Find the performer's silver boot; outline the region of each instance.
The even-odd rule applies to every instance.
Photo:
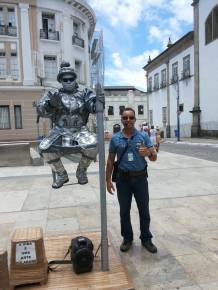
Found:
[[[52,188],[58,189],[59,188],[63,186],[64,184],[65,183],[69,181],[68,175],[66,171],[62,172],[55,172],[56,174],[56,179],[57,180],[53,181]]]
[[[76,176],[78,180],[78,183],[82,185],[87,184],[88,182],[87,173],[87,169],[89,166],[92,160],[89,159],[83,156],[82,157],[77,168],[76,172]]]
[[[53,181],[52,188],[56,188],[55,189],[62,187],[64,184],[65,183],[69,181],[68,175],[60,159],[60,157],[58,154],[54,153],[43,153],[43,156],[52,170],[55,174],[55,178]]]

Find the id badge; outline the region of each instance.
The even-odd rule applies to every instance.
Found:
[[[134,159],[133,158],[133,154],[134,153],[130,152],[128,154],[128,161],[132,162]]]

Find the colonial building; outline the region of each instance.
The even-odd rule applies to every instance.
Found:
[[[161,127],[167,137],[174,137],[177,133],[179,127],[181,137],[214,136],[218,136],[218,110],[216,104],[216,100],[218,88],[218,76],[217,72],[218,66],[218,60],[217,56],[218,46],[218,0],[196,0],[192,3],[194,10],[194,32],[190,32],[185,35],[174,44],[169,43],[168,48],[154,59],[148,61],[144,68],[147,72],[147,77],[149,105],[149,122],[154,124],[158,123]]]
[[[198,129],[201,136],[209,136],[218,137],[218,108],[217,104],[218,88],[218,0],[209,0],[205,1],[201,0],[193,1],[194,13],[195,46],[196,61],[195,68],[195,92],[194,107],[193,111],[196,110],[195,119],[193,123],[194,127]],[[195,136],[198,131],[196,130],[192,132]]]
[[[147,85],[149,109],[149,121],[150,125],[159,125],[164,132],[164,136],[170,137],[174,135],[177,128],[177,113],[179,109],[181,135],[187,137],[191,136],[192,117],[190,111],[193,107],[194,91],[194,45],[193,47],[194,40],[194,36],[193,32],[190,32],[173,44],[169,40],[168,48],[154,59],[148,61],[147,65],[143,68],[147,71]]]
[[[49,88],[58,86],[56,79],[58,68],[62,60],[68,60],[77,73],[80,86],[90,86],[90,42],[94,31],[96,20],[95,13],[87,3],[83,0],[6,0],[0,2],[0,141],[11,140],[29,140],[36,139],[39,134],[43,135],[47,133],[49,124],[41,121],[39,126],[36,125],[36,111],[32,104],[39,99],[44,90]]]
[[[113,132],[113,126],[118,123],[121,127],[121,119],[120,115],[125,107],[130,107],[134,109],[136,114],[136,128],[139,129],[142,123],[148,121],[147,110],[147,94],[144,92],[132,86],[104,86],[105,100],[105,131]]]

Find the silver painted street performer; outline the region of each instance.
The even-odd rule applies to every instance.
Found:
[[[90,89],[79,90],[76,80],[77,76],[76,74],[68,62],[62,62],[59,72],[57,76],[57,81],[62,84],[62,88],[46,92],[40,101],[37,107],[37,112],[40,117],[50,118],[52,120],[53,126],[48,135],[41,142],[39,146],[40,152],[43,156],[45,161],[49,164],[51,168],[56,174],[56,179],[51,186],[54,188],[59,188],[63,186],[63,184],[69,181],[68,175],[61,161],[61,157],[65,155],[79,153],[81,154],[81,158],[77,168],[76,175],[79,184],[86,184],[88,181],[87,174],[87,170],[92,160],[96,160],[97,150],[97,139],[95,134],[89,131],[87,124],[90,113],[95,113],[95,108],[96,96]]]

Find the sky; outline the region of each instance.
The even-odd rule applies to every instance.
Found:
[[[142,68],[147,62],[149,55],[152,59],[166,49],[169,37],[171,38],[172,44],[189,31],[193,30],[193,7],[191,6],[192,0],[87,0],[88,4],[92,7],[95,12],[97,19],[96,30],[103,30],[105,62],[105,85],[114,85],[121,86],[123,85],[134,86],[142,90],[146,90],[146,81],[145,72]]]

